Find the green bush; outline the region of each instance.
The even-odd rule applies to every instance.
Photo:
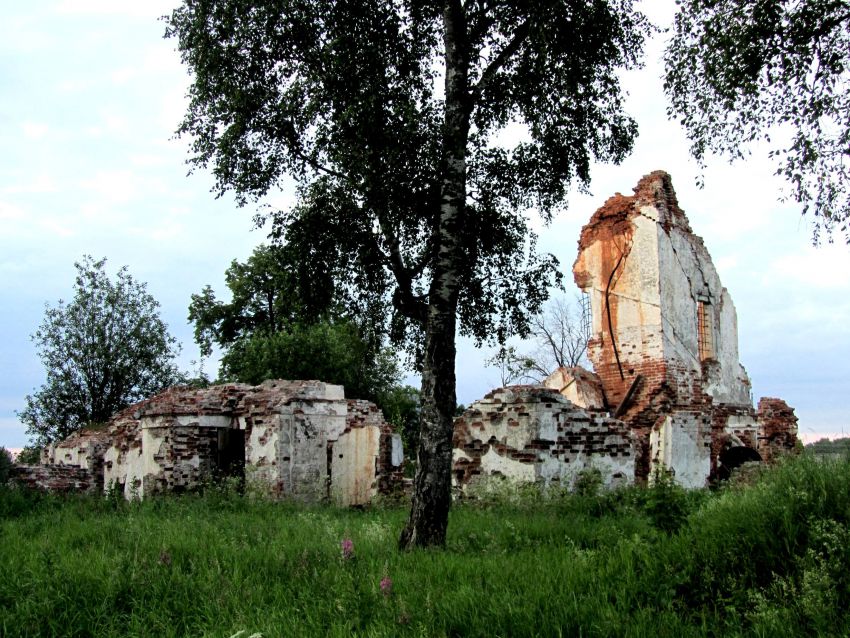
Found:
[[[22,465],[36,465],[40,463],[41,457],[41,448],[33,445],[28,445],[23,448],[16,458],[16,463]]]
[[[654,475],[652,484],[647,490],[646,495],[645,510],[655,527],[659,530],[668,534],[676,533],[685,522],[690,511],[688,491],[677,484],[671,474],[662,470]]]
[[[14,464],[11,453],[4,447],[0,447],[0,485],[3,485],[7,483],[10,477],[11,471]]]

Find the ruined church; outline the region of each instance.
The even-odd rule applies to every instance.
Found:
[[[595,212],[581,233],[573,274],[576,284],[588,296],[592,329],[587,351],[594,372],[579,368],[559,369],[543,382],[545,387],[517,386],[497,389],[475,403],[455,422],[453,479],[461,488],[492,475],[571,487],[584,470],[597,469],[607,485],[650,479],[656,471],[665,471],[684,487],[701,487],[714,477],[721,478],[743,462],[765,460],[795,448],[797,427],[793,411],[781,399],[763,398],[754,409],[750,381],[739,360],[736,311],[728,291],[722,285],[703,240],[693,232],[666,173],[658,170],[642,178],[630,196],[616,194]]]
[[[573,273],[576,284],[587,296],[591,320],[588,355],[594,369],[560,368],[540,385],[509,386],[491,391],[454,421],[453,481],[461,491],[491,477],[572,489],[585,472],[596,471],[607,487],[646,481],[663,471],[684,487],[701,487],[748,461],[767,461],[797,446],[795,413],[781,399],[763,398],[754,409],[749,378],[739,361],[736,311],[701,238],[694,234],[674,192],[669,174],[659,171],[642,177],[631,196],[615,195],[594,213],[581,232]],[[177,386],[115,414],[105,430],[82,432],[46,449],[41,466],[18,468],[18,481],[52,489],[118,490],[129,498],[197,488],[212,476],[233,475],[263,485],[271,495],[314,502],[326,500],[342,505],[363,505],[377,495],[402,488],[402,443],[374,404],[345,398],[343,387],[320,382],[276,380],[254,386],[231,384],[199,389]]]

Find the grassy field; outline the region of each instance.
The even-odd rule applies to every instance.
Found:
[[[441,551],[398,552],[394,545],[407,512],[404,506],[385,505],[357,511],[250,500],[218,489],[199,496],[151,499],[139,504],[101,498],[57,498],[0,488],[0,636],[322,636],[756,636],[843,635],[850,633],[850,461],[816,463],[804,457],[764,473],[754,484],[733,486],[716,492],[683,492],[668,484],[650,490],[634,488],[605,495],[538,495],[506,489],[473,503],[456,504],[451,514],[448,547]]]

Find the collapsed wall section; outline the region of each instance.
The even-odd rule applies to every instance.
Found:
[[[260,391],[250,393],[246,398],[239,423],[245,430],[245,458],[250,479],[268,490],[274,495],[314,503],[328,497],[328,448],[339,436],[345,428],[346,406],[342,386],[313,382],[274,382],[270,392]]]
[[[228,476],[251,482],[253,487],[275,496],[311,502],[332,498],[340,505],[366,504],[376,493],[393,491],[401,481],[401,442],[373,403],[345,399],[343,387],[315,381],[293,381],[271,380],[257,386],[230,384],[202,388],[175,387],[117,413],[100,440],[99,455],[79,453],[80,444],[73,436],[61,444],[47,461],[51,466],[61,460],[71,467],[96,456],[101,468],[98,474],[103,486],[120,489],[127,498],[197,489],[209,481]]]
[[[796,450],[798,446],[797,429],[798,420],[793,410],[782,399],[765,397],[760,399],[758,405],[758,418],[759,430],[758,451],[763,459],[767,461]]]
[[[635,441],[625,424],[603,415],[590,413],[577,407],[554,390],[535,386],[510,386],[493,390],[482,399],[473,403],[461,416],[455,419],[453,442],[453,480],[456,486],[464,489],[490,477],[502,477],[521,482],[560,486],[571,488],[584,471],[599,470],[607,487],[631,482],[634,475]]]
[[[360,400],[347,400],[346,427],[329,450],[330,462],[330,489],[333,502],[343,505],[361,505],[367,503],[378,493],[389,494],[400,488],[403,477],[402,473],[403,455],[401,437],[386,423],[380,410],[371,402]]]
[[[100,492],[102,488],[102,476],[99,480],[93,473],[85,468],[67,465],[13,465],[9,478],[18,484],[33,489],[46,490],[59,493]]]

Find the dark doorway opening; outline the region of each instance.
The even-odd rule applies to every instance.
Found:
[[[718,459],[717,478],[720,480],[726,480],[730,477],[733,470],[749,462],[761,462],[762,458],[756,450],[745,446],[735,446],[727,449],[721,452]]]
[[[220,428],[218,432],[218,442],[216,458],[216,474],[223,479],[233,477],[240,480],[240,484],[245,480],[245,431],[240,429]]]

